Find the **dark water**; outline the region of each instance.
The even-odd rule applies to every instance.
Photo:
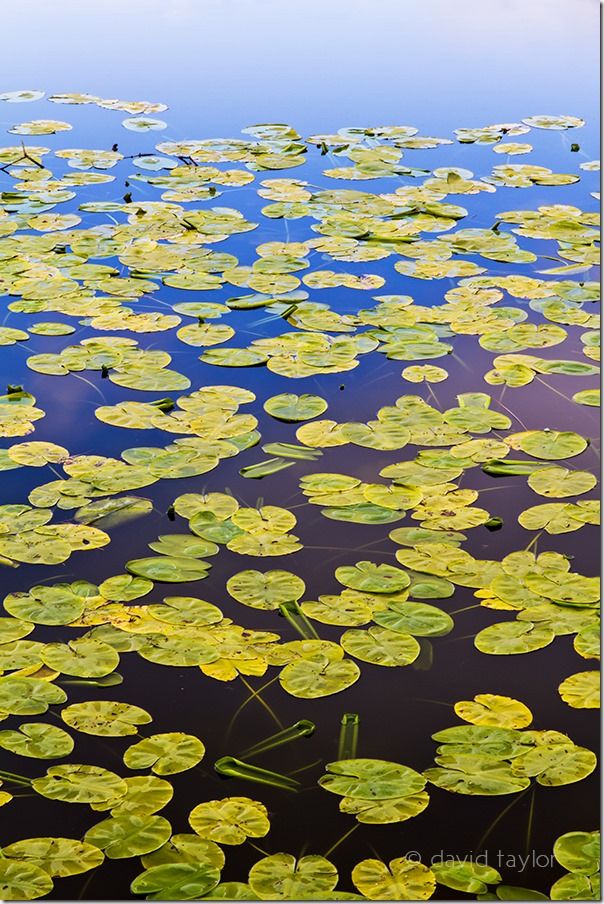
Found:
[[[593,2],[476,3],[312,2],[288,15],[278,3],[249,3],[104,3],[102,10],[83,12],[80,4],[63,2],[60,21],[48,4],[30,3],[28,27],[13,9],[2,12],[7,36],[27,30],[26,53],[10,52],[4,63],[3,90],[30,87],[168,102],[166,131],[136,135],[119,126],[123,115],[90,107],[57,107],[46,102],[1,108],[2,126],[34,117],[65,118],[74,125],[71,133],[30,140],[48,146],[109,148],[116,141],[124,155],[153,150],[156,141],[238,135],[240,128],[257,121],[287,121],[304,134],[352,125],[403,124],[419,126],[421,134],[450,137],[452,128],[515,120],[536,113],[568,113],[586,118],[586,127],[573,133],[532,130],[526,138],[536,149],[529,159],[559,172],[576,172],[578,162],[597,158],[597,5]],[[196,669],[161,668],[136,656],[122,656],[123,685],[108,691],[71,688],[69,703],[96,697],[134,703],[152,712],[154,732],[186,731],[202,738],[208,750],[202,768],[170,777],[176,793],[163,812],[177,832],[188,831],[187,814],[197,802],[233,795],[257,797],[270,809],[271,834],[259,843],[270,852],[325,853],[352,824],[316,783],[325,763],[337,758],[339,723],[344,711],[360,714],[359,756],[394,760],[421,770],[432,765],[435,746],[429,735],[458,721],[445,706],[485,691],[525,701],[534,714],[534,727],[564,730],[577,744],[598,749],[598,725],[592,711],[569,709],[554,690],[564,677],[585,667],[566,636],[540,651],[517,657],[485,657],[474,648],[472,635],[497,620],[491,610],[473,609],[455,616],[454,632],[433,640],[433,663],[427,670],[382,668],[362,663],[362,679],[344,693],[311,702],[290,697],[274,682],[262,695],[285,725],[305,717],[318,725],[313,736],[264,755],[258,764],[285,772],[298,770],[305,787],[298,795],[218,778],[211,766],[219,756],[236,754],[275,730],[266,709],[252,701],[228,724],[249,693],[239,680],[226,685],[202,677]],[[147,555],[147,543],[175,529],[164,513],[179,493],[230,489],[244,505],[264,502],[294,508],[303,549],[294,556],[260,561],[221,549],[204,584],[178,585],[177,593],[204,596],[237,622],[297,639],[295,631],[277,615],[243,608],[226,594],[225,579],[243,568],[286,568],[305,578],[307,599],[339,591],[334,568],[363,559],[395,563],[387,527],[327,521],[298,491],[299,478],[314,471],[342,471],[372,481],[382,467],[407,455],[348,447],[324,450],[320,463],[304,462],[259,482],[241,478],[239,469],[262,458],[258,447],[221,462],[219,468],[199,477],[162,481],[137,493],[154,501],[154,513],[112,531],[108,548],[73,555],[62,567],[25,566],[0,573],[3,594],[36,584],[85,578],[96,583],[123,570],[125,560]],[[478,841],[513,798],[464,797],[430,787],[430,806],[421,816],[394,826],[361,826],[334,853],[343,888],[350,890],[349,870],[364,857],[392,858],[417,850],[425,863],[437,854],[470,856],[486,849],[507,883],[548,891],[561,867],[501,859],[550,853],[554,839],[565,831],[594,829],[598,818],[598,778],[595,774],[574,785],[527,792],[495,826],[481,848]],[[403,363],[368,354],[354,371],[292,381],[261,368],[229,370],[206,365],[171,332],[136,335],[142,347],[169,350],[174,368],[190,377],[193,387],[224,383],[252,388],[258,399],[244,409],[258,417],[263,442],[294,441],[296,425],[279,424],[262,411],[263,400],[280,392],[317,393],[329,402],[328,418],[363,421],[407,391],[428,397],[424,385],[411,388],[400,379]],[[98,423],[93,409],[125,399],[146,401],[160,395],[123,389],[88,371],[93,387],[74,376],[47,377],[26,368],[26,355],[58,350],[96,332],[81,326],[75,335],[62,338],[32,336],[28,344],[2,348],[3,382],[23,385],[47,412],[31,438],[63,443],[72,453],[118,456],[124,448],[166,444],[170,438],[160,431],[126,431]],[[482,380],[493,359],[471,336],[454,338],[456,359],[446,358],[449,380],[433,387],[442,409],[454,406],[458,392],[488,390],[514,413],[514,427],[576,430],[593,443],[575,462],[584,469],[597,469],[598,412],[560,397],[593,385],[593,378],[548,377],[520,390],[486,387]],[[501,532],[471,529],[464,548],[478,558],[499,558],[526,545],[531,536],[516,524],[519,512],[538,501],[518,478],[494,481],[475,468],[462,485],[487,490],[478,502],[505,521]],[[451,199],[471,210],[461,227],[491,226],[497,212],[559,202],[596,210],[597,173],[581,172],[581,182],[561,188],[497,189],[497,193]],[[0,844],[35,835],[82,836],[94,821],[88,808],[34,797],[17,801],[1,812]],[[221,246],[248,265],[260,242],[308,237],[308,221],[255,219],[264,203],[253,186],[224,190],[218,204],[236,207],[261,227]],[[51,897],[121,899],[140,870],[138,859],[106,862],[96,873],[57,881]],[[384,292],[410,293],[418,304],[438,303],[457,280],[423,281],[393,275],[392,259],[361,264],[316,261],[316,267],[388,276]],[[464,166],[480,177],[501,161],[489,147],[453,145],[405,154],[418,167]],[[574,555],[573,570],[590,576],[598,571],[598,529],[588,526],[578,532],[544,539],[538,547]],[[127,738],[98,739],[79,733],[73,762],[94,763],[119,772]],[[260,311],[233,311],[226,321],[238,331],[232,345],[283,331],[283,322]],[[23,502],[32,488],[53,476],[25,468],[0,474],[1,503]],[[133,167],[127,159],[112,171],[115,183],[78,189],[77,200],[117,200]],[[344,313],[371,305],[370,294],[312,289],[311,298]],[[258,853],[246,845],[229,848],[222,881],[244,880]],[[290,176],[324,184],[322,159],[314,157],[301,169],[256,177]],[[4,767],[34,776],[44,771],[42,762],[3,754]],[[572,329],[564,346],[536,352],[544,357],[583,359]],[[3,324],[21,328],[56,316],[5,313]],[[488,263],[490,274],[532,274],[536,265]],[[441,607],[454,611],[476,602],[470,589],[461,588]],[[197,297],[164,286],[153,296],[168,305]],[[391,179],[332,186],[391,191]],[[553,254],[556,244],[522,238],[521,247]],[[68,639],[70,630],[36,629],[35,639]],[[142,183],[130,183],[135,201],[160,196]],[[219,302],[238,292],[227,286],[202,298]],[[106,221],[103,214],[82,214],[84,228]],[[337,640],[342,629],[319,626],[323,637]],[[146,299],[135,310],[169,310]],[[143,601],[159,602],[165,584]],[[51,164],[57,176],[67,169],[58,158]],[[580,141],[580,154],[570,154],[570,142]]]

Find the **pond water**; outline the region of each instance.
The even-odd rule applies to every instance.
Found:
[[[336,885],[324,861],[301,861],[308,879],[294,881],[276,854],[326,857],[337,869],[342,897],[467,899],[482,891],[480,864],[488,863],[489,892],[511,900],[510,885],[547,895],[568,870],[551,852],[558,836],[593,832],[598,826],[598,720],[594,708],[594,578],[598,573],[599,537],[594,514],[599,458],[596,279],[594,248],[598,190],[597,5],[593,2],[421,3],[309,2],[293,15],[274,2],[106,3],[95,12],[64,0],[60,22],[47,4],[31,2],[27,29],[15,8],[4,12],[5,33],[26,40],[27,53],[9,53],[1,90],[47,92],[33,101],[9,95],[0,105],[2,141],[0,248],[4,398],[0,403],[1,504],[48,510],[49,525],[89,524],[92,529],[46,527],[31,512],[0,508],[3,597],[0,696],[7,733],[30,721],[67,730],[75,749],[39,757],[0,731],[2,788],[15,796],[2,809],[1,846],[32,837],[84,839],[107,853],[103,863],[53,869],[32,847],[4,852],[23,872],[0,872],[4,897],[114,900],[142,896],[271,898],[328,897]],[[130,804],[121,792],[78,803],[38,782],[50,767],[86,764],[128,778],[153,775],[149,768],[127,769],[123,752],[144,737],[170,732],[190,734],[205,744],[204,758],[161,776],[174,793],[154,818],[149,801],[167,790],[154,778]],[[271,829],[224,842],[225,824],[198,833],[222,844],[226,861],[219,880],[212,847],[188,860],[189,893],[156,872],[157,885],[128,890],[169,834],[192,833],[187,817],[199,803],[245,797],[266,806]],[[414,771],[339,797],[318,784],[329,763],[345,759],[401,764]],[[301,577],[306,588],[261,605],[226,581],[241,572],[275,569]],[[217,774],[215,762],[229,755],[296,780],[295,790]],[[127,734],[108,713],[70,705],[113,700],[143,709],[151,718]],[[325,400],[296,419],[268,413],[267,399],[291,393]],[[314,733],[250,757],[246,750],[300,719],[314,723]],[[44,713],[24,706],[36,676],[67,693]],[[125,496],[149,500],[139,517],[103,519],[97,507]],[[126,572],[152,578],[133,599],[98,585]],[[187,615],[143,608],[174,596],[203,599],[221,611],[191,603]],[[73,584],[63,611],[50,596],[36,604],[29,589]],[[572,878],[551,896],[589,897],[592,879]],[[358,739],[344,751],[340,723],[345,713],[358,715]],[[465,859],[475,882],[445,875],[438,861]],[[433,733],[467,726],[439,761]],[[133,832],[132,813],[153,835],[116,848],[118,835]],[[139,560],[166,553],[174,582]],[[490,631],[498,622],[528,628],[529,640]],[[572,876],[590,876],[587,837]],[[260,479],[244,469],[276,458],[276,469]],[[427,769],[429,803],[400,800],[420,789]],[[75,656],[65,645],[84,634],[95,642]],[[30,433],[19,414],[32,406],[15,387],[36,399]],[[69,324],[66,334],[44,335],[36,323]],[[120,460],[98,482],[98,459]],[[204,387],[218,388],[179,406],[175,402]],[[465,708],[453,706],[482,694],[496,696]],[[67,122],[65,126],[13,126],[40,120]],[[138,109],[103,99],[153,102]],[[96,685],[117,670],[122,683]],[[413,609],[405,597],[438,610]],[[524,464],[507,474],[505,460]]]

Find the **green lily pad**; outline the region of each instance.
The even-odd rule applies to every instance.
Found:
[[[556,839],[553,850],[555,858],[560,865],[569,872],[590,875],[598,870],[600,861],[600,835],[599,831],[589,832],[574,831],[565,834]]]
[[[379,625],[365,629],[350,629],[342,635],[340,642],[345,651],[356,658],[375,665],[392,667],[410,665],[420,654],[420,644],[409,634],[401,633]]]
[[[438,883],[452,889],[470,894],[484,894],[488,889],[488,885],[498,884],[502,881],[500,873],[495,869],[485,864],[459,860],[445,860],[432,863],[431,867]]]
[[[548,460],[554,460],[570,458],[579,454],[587,448],[587,441],[579,434],[569,431],[563,432],[552,430],[533,430],[514,436],[514,446],[536,458]]]
[[[245,797],[233,797],[199,804],[190,813],[189,822],[194,831],[202,838],[221,844],[239,845],[249,837],[256,838],[263,837],[268,833],[270,826],[267,810],[263,804]]]
[[[100,866],[104,859],[102,851],[90,844],[69,838],[51,837],[28,838],[15,842],[2,848],[2,856],[26,864],[30,864],[40,868],[52,877],[63,877],[81,874]]]
[[[377,624],[390,630],[398,633],[416,636],[443,636],[451,631],[454,624],[453,620],[446,612],[428,604],[413,602],[398,603],[394,602],[389,604],[388,609],[376,613],[374,619]]]
[[[16,900],[20,901],[37,899],[49,893],[53,887],[52,879],[45,870],[32,863],[17,862],[8,859],[0,861],[0,892],[4,901]]]
[[[519,701],[506,696],[489,694],[477,694],[472,701],[459,701],[454,705],[455,712],[459,717],[474,725],[491,726],[514,729],[527,727],[532,721],[533,717],[529,708]]]
[[[70,803],[96,803],[114,799],[125,794],[127,790],[127,786],[124,780],[114,773],[101,767],[75,764],[63,764],[49,767],[46,775],[33,780],[32,786],[35,791],[45,797]]]
[[[423,791],[408,796],[372,801],[354,797],[344,797],[340,803],[340,811],[355,816],[358,822],[364,824],[391,824],[405,821],[418,815],[425,810],[429,803],[429,795]]]
[[[564,901],[575,900],[585,901],[586,900],[600,900],[600,873],[597,872],[589,876],[578,873],[569,873],[557,880],[552,886],[550,890],[550,894],[551,900],[560,900]]]
[[[399,591],[409,586],[410,581],[408,575],[400,569],[385,564],[377,565],[368,561],[362,561],[353,566],[342,566],[336,569],[335,575],[337,580],[345,586],[355,590],[373,593],[391,593]]]
[[[166,582],[170,583],[187,582],[201,579],[207,576],[210,564],[192,557],[180,556],[162,556],[142,558],[128,561],[125,567],[130,573],[140,577],[144,577],[159,583]]]
[[[26,677],[0,677],[0,711],[16,715],[35,715],[45,713],[51,705],[62,704],[68,697],[63,689],[47,681]]]
[[[573,708],[578,709],[600,709],[600,671],[585,671],[568,676],[559,686],[558,691],[563,701]]]
[[[163,817],[155,815],[138,816],[134,815],[129,815],[110,818],[102,821],[89,829],[84,836],[86,842],[94,845],[100,849],[111,859],[120,859],[147,854],[157,849],[167,841],[171,833],[170,823]]]
[[[223,612],[216,606],[203,600],[192,597],[165,597],[163,605],[149,605],[148,612],[154,618],[169,625],[192,626],[205,626],[218,623],[223,619]]]
[[[179,732],[171,732],[147,737],[128,748],[125,752],[123,757],[125,765],[132,769],[145,769],[150,768],[156,775],[169,775],[185,771],[192,768],[201,761],[205,753],[205,746],[197,737]]]
[[[267,413],[279,420],[287,422],[299,422],[318,417],[326,411],[328,407],[327,402],[319,396],[304,394],[299,396],[292,393],[284,393],[268,399],[264,404],[264,408]]]
[[[396,763],[381,760],[360,758],[356,759],[340,760],[326,765],[327,774],[318,781],[324,789],[344,797],[374,802],[378,800],[390,800],[412,796],[423,790],[427,782],[422,775],[409,767]]]
[[[98,811],[110,811],[111,817],[131,816],[129,815],[143,816],[152,814],[164,808],[172,799],[175,790],[169,782],[151,775],[130,777],[125,779],[126,793],[119,797],[91,804],[91,809]]]
[[[304,699],[314,699],[331,695],[345,690],[357,681],[360,676],[360,669],[353,661],[345,659],[338,661],[331,661],[325,656],[319,654],[311,659],[306,659],[288,663],[279,675],[279,681],[283,689],[292,696]]]
[[[31,621],[36,624],[53,625],[64,625],[76,620],[81,616],[85,608],[86,596],[78,591],[86,589],[77,584],[57,584],[50,586],[39,585],[31,588],[27,593],[21,592],[9,594],[4,601],[4,609],[17,618]]]
[[[511,765],[492,756],[473,754],[451,754],[438,757],[438,766],[426,770],[424,775],[431,783],[447,791],[469,795],[504,795],[518,792],[530,786],[530,778],[516,773]]]
[[[6,730],[0,731],[0,747],[10,751],[18,755],[43,759],[53,759],[68,756],[74,748],[74,742],[69,734],[57,726],[41,723],[22,723],[17,730]]]
[[[218,884],[220,877],[220,871],[214,866],[204,863],[174,863],[155,866],[149,868],[135,878],[131,884],[130,889],[134,894],[144,894],[148,900],[172,901],[197,900],[204,898]]]
[[[174,835],[163,845],[155,851],[141,858],[142,865],[146,868],[159,865],[184,862],[193,864],[206,863],[221,870],[225,863],[225,855],[220,847],[216,843],[203,839],[195,833],[179,833]]]
[[[100,641],[84,637],[71,640],[67,644],[55,643],[46,644],[42,653],[42,660],[49,668],[62,673],[87,678],[98,678],[109,674],[115,670],[119,663],[119,655],[111,646]]]
[[[538,783],[545,786],[554,787],[570,784],[581,780],[593,772],[597,764],[597,758],[593,752],[585,748],[579,747],[570,742],[566,744],[542,745],[515,759],[512,765],[514,773],[518,776],[535,776]]]
[[[555,467],[548,467],[539,470],[529,475],[528,483],[531,488],[540,495],[553,498],[560,498],[580,495],[594,488],[597,483],[596,477],[589,472],[575,470],[571,471],[565,468]]]
[[[546,625],[535,625],[529,622],[503,622],[488,627],[479,632],[475,639],[475,647],[482,652],[495,655],[510,655],[526,653],[541,649],[550,644],[554,638],[554,632]]]
[[[81,703],[76,703],[64,708],[61,712],[61,717],[66,724],[84,733],[101,736],[120,737],[138,733],[138,726],[148,724],[153,718],[143,709],[135,705],[110,701],[89,701]]]
[[[255,570],[247,570],[232,576],[227,582],[227,590],[231,596],[239,602],[256,609],[277,610],[282,603],[298,600],[304,592],[305,584],[300,578],[291,572],[280,570],[271,570],[263,573]]]
[[[251,889],[262,900],[302,900],[311,897],[323,897],[334,889],[338,880],[338,873],[336,867],[324,857],[316,855],[307,855],[297,859],[292,854],[280,853],[261,858],[250,869],[248,881]]]
[[[363,860],[355,866],[352,872],[352,881],[356,888],[369,900],[428,900],[434,892],[436,884],[436,877],[430,868],[419,862],[401,857],[390,861],[388,865],[380,860],[371,859]]]

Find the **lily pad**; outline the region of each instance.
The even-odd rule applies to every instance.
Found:
[[[369,900],[428,900],[434,892],[436,884],[436,877],[430,868],[417,861],[401,857],[390,861],[388,865],[380,860],[363,860],[355,866],[352,872],[352,880],[356,888]]]
[[[292,854],[280,853],[262,858],[253,865],[249,873],[249,883],[251,890],[262,900],[298,900],[329,895],[336,886],[338,879],[338,872],[334,865],[324,857],[316,855],[307,855],[297,859]]]
[[[244,842],[248,837],[257,838],[265,836],[268,832],[270,827],[267,810],[262,803],[244,797],[233,797],[199,804],[190,812],[189,821],[194,831],[202,838],[222,844],[238,845]]]
[[[104,851],[105,855],[111,859],[120,859],[147,854],[157,849],[167,841],[171,833],[170,823],[163,817],[155,815],[140,816],[130,815],[110,818],[98,823],[87,831],[84,837],[86,842]]]
[[[201,761],[205,753],[205,746],[200,740],[193,736],[178,732],[172,732],[147,737],[128,748],[124,754],[124,764],[132,769],[145,769],[150,768],[156,775],[169,775],[185,771],[192,768]]]
[[[264,404],[265,411],[277,419],[287,422],[299,422],[318,417],[326,411],[328,407],[327,402],[319,396],[304,394],[299,396],[291,393],[283,393],[267,400]]]

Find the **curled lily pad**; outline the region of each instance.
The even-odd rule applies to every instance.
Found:
[[[551,571],[541,574],[527,574],[525,581],[528,589],[557,603],[569,606],[589,606],[599,601],[599,583],[598,578],[589,578],[579,574],[570,574],[563,568],[559,572]]]

